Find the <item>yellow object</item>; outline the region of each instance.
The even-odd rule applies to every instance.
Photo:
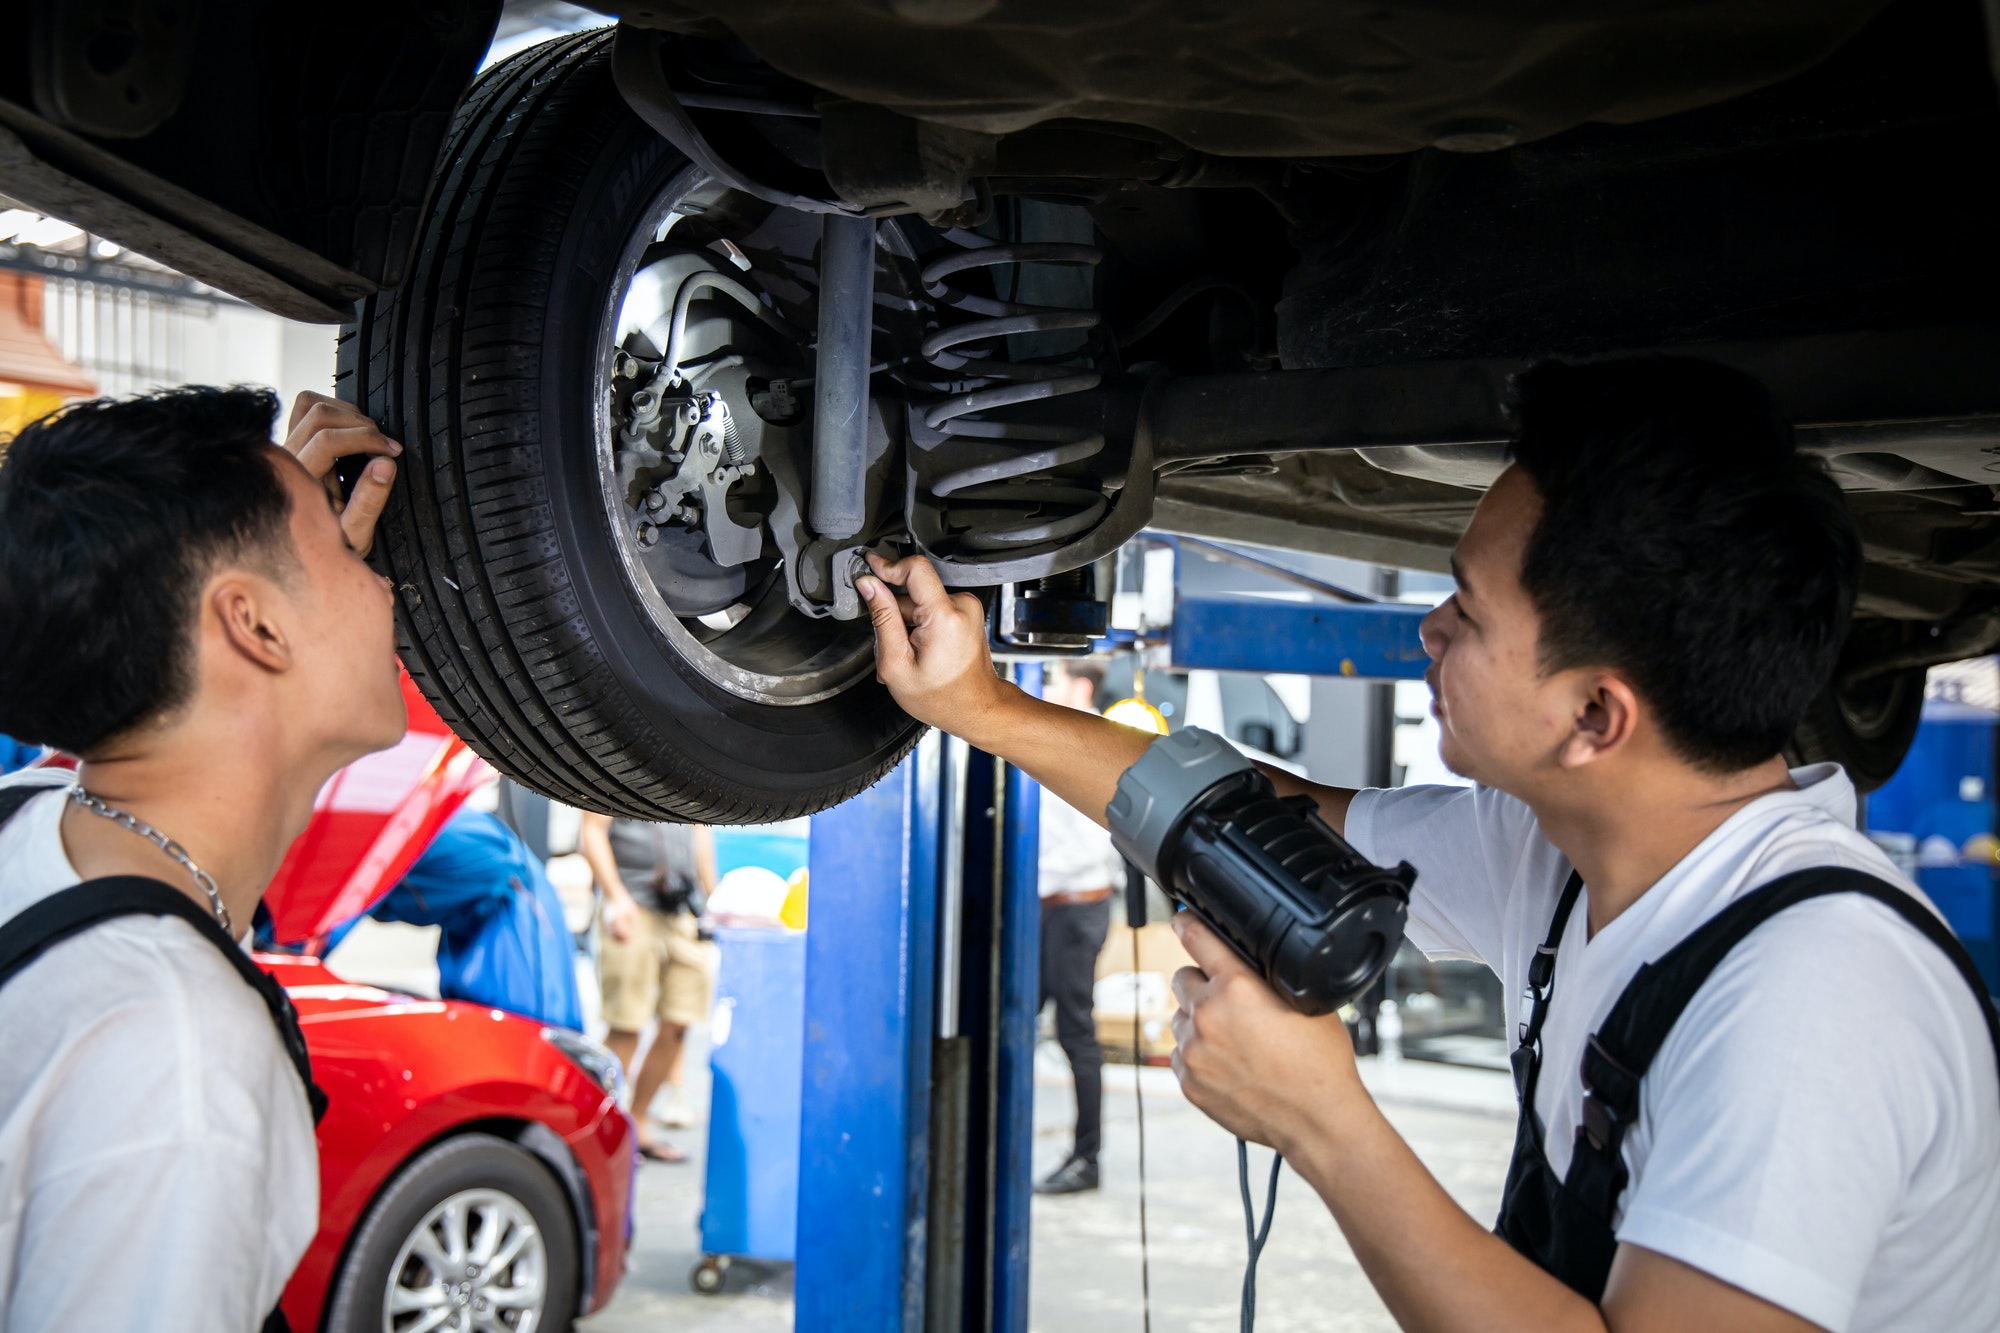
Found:
[[[802,931],[806,929],[808,900],[808,870],[801,866],[789,878],[790,887],[779,913],[781,921],[790,929]]]
[[[0,449],[17,434],[21,429],[53,411],[66,400],[62,394],[0,382]]]
[[[1128,698],[1114,703],[1104,711],[1103,716],[1107,719],[1125,726],[1159,735],[1168,734],[1168,724],[1163,714],[1154,706],[1140,698]]]

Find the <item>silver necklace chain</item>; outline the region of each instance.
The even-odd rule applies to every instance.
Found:
[[[163,853],[186,869],[207,898],[214,914],[224,931],[234,936],[232,920],[213,877],[197,865],[179,844],[156,828],[126,811],[109,805],[78,786],[72,786],[69,792],[70,800],[88,811],[106,819],[154,844]]]

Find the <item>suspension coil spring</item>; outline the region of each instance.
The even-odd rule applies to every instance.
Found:
[[[1096,310],[1033,305],[964,292],[946,280],[970,271],[1033,263],[1094,267],[1103,257],[1098,247],[1067,242],[1028,242],[967,249],[933,261],[920,272],[924,288],[941,312],[948,307],[969,317],[941,328],[922,343],[921,355],[956,392],[925,407],[922,424],[950,441],[998,441],[1003,447],[966,451],[980,461],[947,469],[931,480],[929,491],[948,506],[958,545],[971,557],[1004,558],[1065,541],[1091,529],[1107,511],[1109,501],[1098,487],[1051,474],[1058,468],[1094,456],[1106,447],[1103,432],[1084,427],[996,419],[994,414],[1008,407],[1090,391],[1102,380],[1097,370],[1063,362],[1071,356],[1001,361],[991,343],[1012,335],[1095,330],[1102,318]]]

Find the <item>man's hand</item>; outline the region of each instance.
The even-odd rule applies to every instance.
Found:
[[[1179,969],[1171,983],[1180,1006],[1171,1024],[1177,1041],[1171,1062],[1188,1100],[1233,1134],[1293,1154],[1293,1145],[1323,1136],[1325,1125],[1338,1124],[1342,1110],[1356,1096],[1366,1099],[1345,1025],[1336,1014],[1312,1019],[1293,1011],[1210,929],[1184,910],[1172,918],[1174,929],[1198,966]]]
[[[622,943],[629,939],[637,921],[637,904],[628,896],[607,894],[600,907],[600,919],[605,930],[613,940]]]
[[[871,553],[867,558],[875,576],[861,575],[855,586],[866,601],[875,630],[877,678],[886,685],[899,705],[915,718],[979,744],[978,731],[1000,708],[1006,686],[996,677],[987,644],[985,613],[979,598],[968,593],[950,594],[927,559],[919,553],[890,564]]]
[[[386,505],[397,470],[393,458],[402,452],[401,444],[384,436],[378,426],[350,404],[307,390],[297,395],[290,414],[284,446],[328,491],[349,545],[359,554],[366,555],[371,548],[376,524]],[[334,466],[339,460],[359,455],[371,456],[349,498],[344,500]]]

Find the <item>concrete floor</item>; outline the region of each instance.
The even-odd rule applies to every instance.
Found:
[[[1222,1333],[1236,1328],[1245,1247],[1233,1140],[1182,1100],[1169,1070],[1139,1070],[1146,1106],[1152,1309],[1159,1333]],[[1133,1069],[1116,1065],[1106,1069],[1104,1188],[1095,1194],[1035,1200],[1030,1327],[1037,1333],[1087,1333],[1141,1326]],[[699,1296],[688,1288],[688,1273],[699,1257],[696,1229],[700,1206],[699,1131],[674,1136],[695,1158],[685,1166],[648,1165],[641,1171],[635,1240],[628,1275],[609,1308],[579,1326],[588,1333],[789,1329],[792,1325],[790,1269],[738,1263],[721,1295]],[[1382,1068],[1367,1060],[1365,1073],[1393,1122],[1449,1190],[1483,1222],[1496,1215],[1512,1132],[1512,1093],[1504,1075],[1414,1063]],[[1384,1333],[1395,1328],[1325,1210],[1300,1179],[1287,1171],[1281,1181],[1278,1212],[1259,1271],[1258,1327],[1266,1333]],[[1056,1164],[1068,1150],[1073,1102],[1067,1069],[1055,1047],[1044,1043],[1037,1060],[1036,1157],[1038,1173]],[[1251,1168],[1260,1200],[1269,1154],[1253,1148]]]
[[[1036,1333],[1088,1333],[1141,1328],[1134,1074],[1145,1095],[1152,1308],[1159,1333],[1225,1333],[1236,1328],[1245,1249],[1234,1141],[1184,1101],[1168,1069],[1107,1066],[1102,1189],[1095,1194],[1034,1200],[1030,1327]],[[628,1273],[608,1308],[578,1325],[586,1333],[754,1333],[793,1327],[790,1266],[734,1265],[721,1295],[693,1293],[687,1279],[697,1260],[704,1131],[664,1132],[690,1153],[686,1165],[646,1164],[641,1168]],[[1449,1191],[1482,1223],[1496,1216],[1511,1142],[1514,1110],[1511,1085],[1505,1073],[1408,1061],[1390,1064],[1368,1059],[1362,1073],[1391,1119]],[[1321,1203],[1289,1170],[1281,1180],[1277,1215],[1259,1270],[1258,1328],[1264,1333],[1387,1333],[1395,1328]],[[347,977],[435,994],[434,931],[370,923],[357,930],[329,962]],[[1053,1043],[1043,1042],[1036,1061],[1035,1158],[1037,1176],[1055,1166],[1070,1148],[1073,1096],[1067,1065]],[[707,1104],[707,1051],[702,1029],[691,1031],[687,1062],[693,1105]],[[1252,1149],[1252,1180],[1260,1208],[1269,1153]]]

